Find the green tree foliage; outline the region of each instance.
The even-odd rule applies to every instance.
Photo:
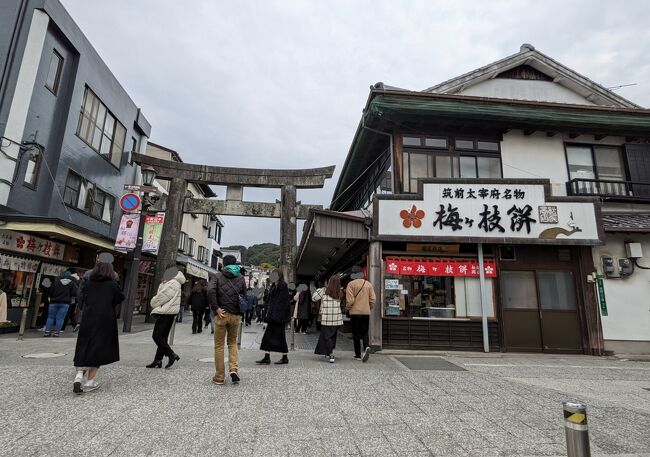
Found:
[[[270,266],[265,265],[266,268],[270,267],[274,268],[279,265],[280,255],[280,249],[279,245],[271,243],[263,243],[250,246],[248,248],[240,245],[225,247],[222,249],[229,249],[240,250],[242,254],[242,264],[249,265],[260,266],[265,263]]]

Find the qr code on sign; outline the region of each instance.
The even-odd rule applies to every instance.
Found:
[[[557,224],[559,221],[558,215],[557,206],[539,206],[539,219],[540,223],[553,224]]]

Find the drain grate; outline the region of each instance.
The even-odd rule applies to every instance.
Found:
[[[467,370],[440,357],[396,357],[397,360],[411,370],[445,371],[467,371]]]

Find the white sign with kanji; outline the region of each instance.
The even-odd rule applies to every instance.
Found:
[[[544,186],[540,184],[481,184],[425,183],[423,187],[423,199],[404,200],[382,199],[378,196],[378,235],[451,238],[469,237],[498,242],[506,238],[549,240],[570,244],[575,241],[599,243],[599,235],[595,204],[591,202],[547,201],[545,197]]]
[[[38,256],[50,259],[62,260],[64,256],[65,245],[49,240],[33,236],[29,234],[11,231],[12,230],[0,230],[0,249],[4,249],[10,251]]]

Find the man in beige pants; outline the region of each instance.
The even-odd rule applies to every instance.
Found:
[[[370,282],[366,280],[361,268],[357,266],[352,268],[351,275],[352,281],[347,285],[346,292],[346,308],[350,316],[352,326],[354,347],[355,353],[354,358],[363,362],[368,362],[370,353],[368,329],[369,331],[369,317],[376,301],[376,297],[373,286]],[[361,342],[363,342],[363,356],[361,353]]]

